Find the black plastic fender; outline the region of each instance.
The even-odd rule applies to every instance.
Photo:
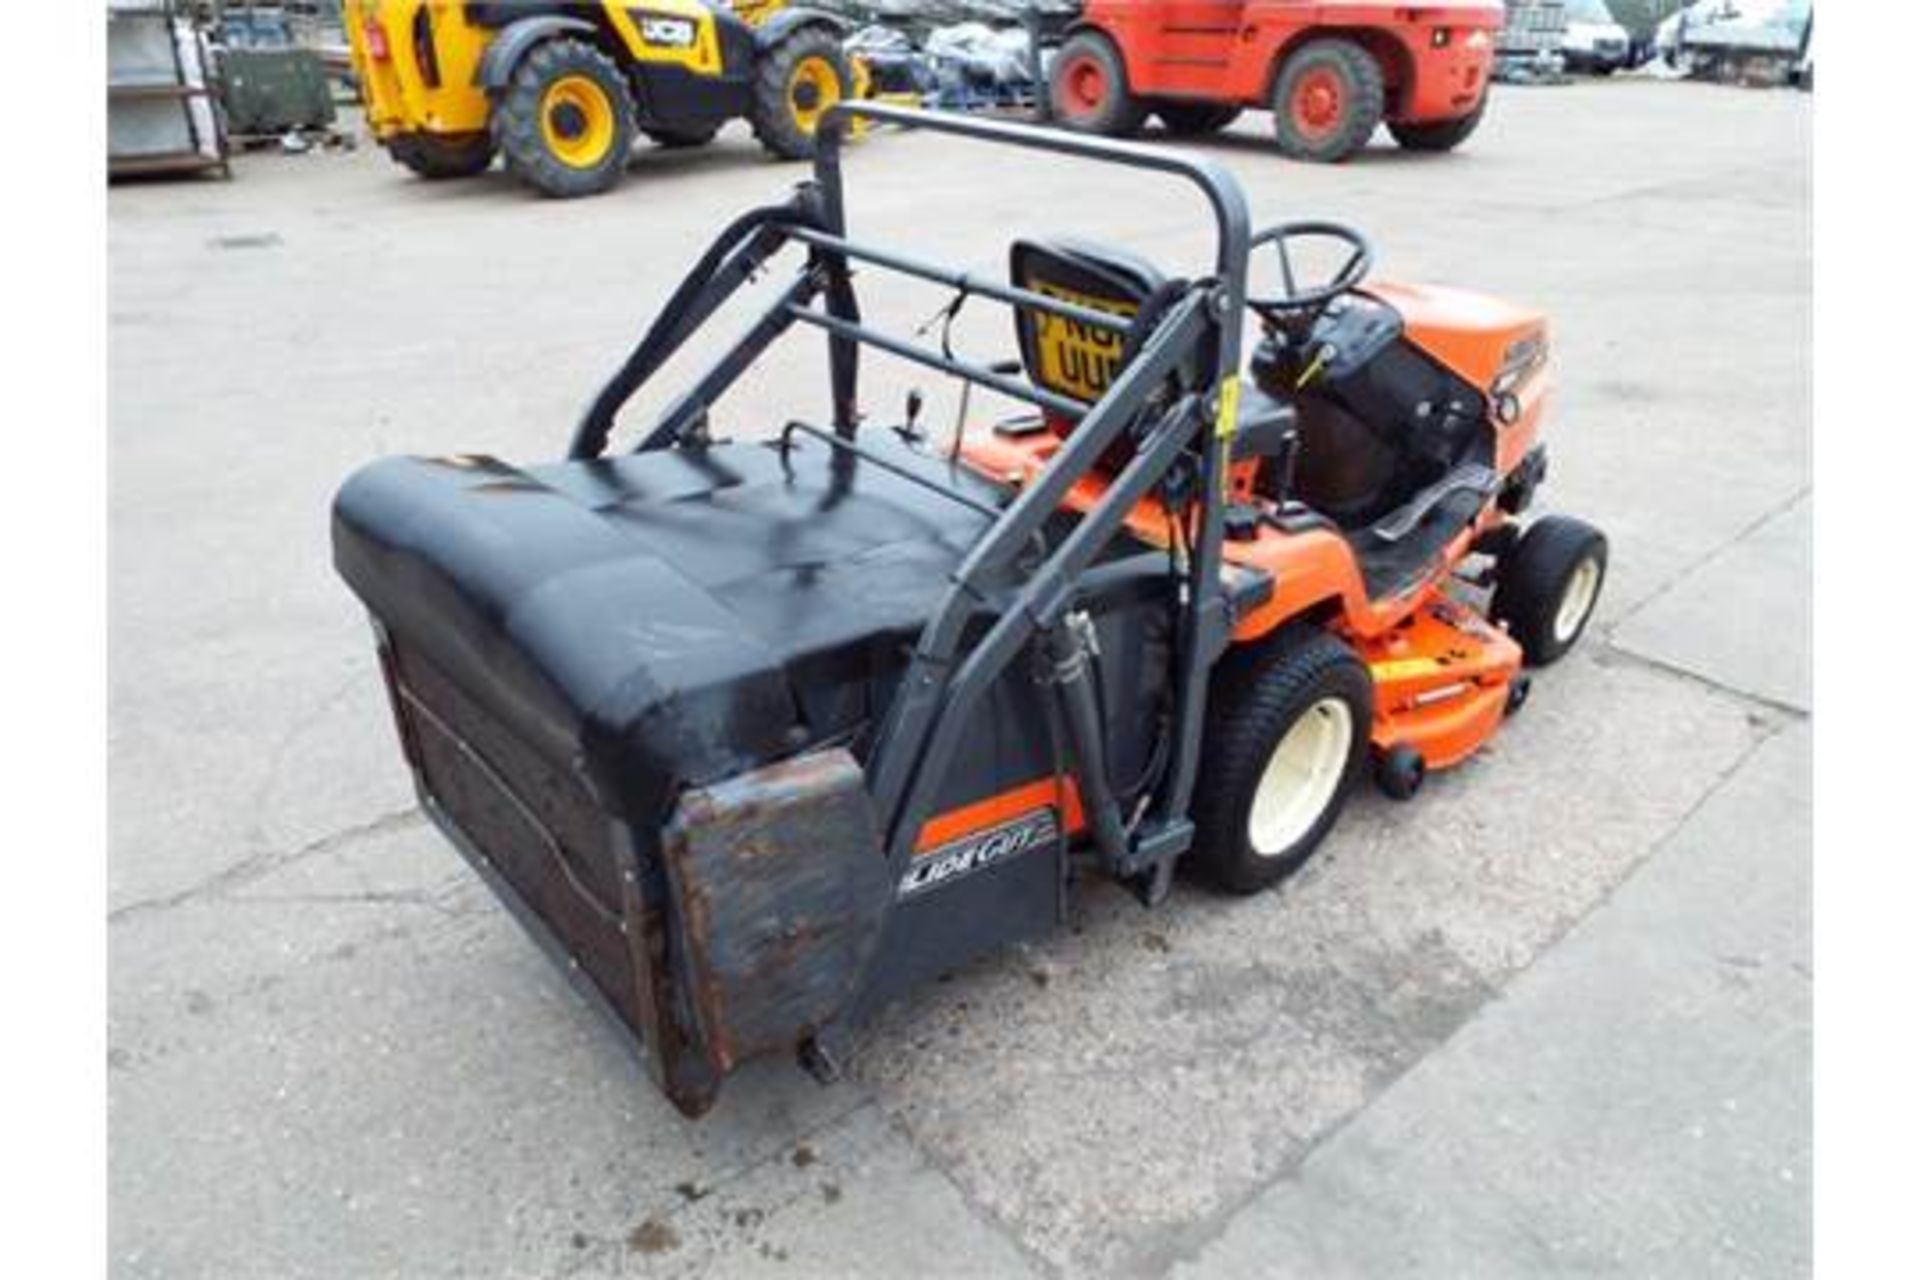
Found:
[[[538,43],[563,33],[595,34],[594,24],[581,19],[555,15],[522,18],[502,28],[484,51],[477,73],[478,83],[491,93],[505,89],[520,61]]]
[[[852,32],[852,24],[839,16],[824,10],[801,7],[790,7],[780,11],[754,31],[755,48],[763,52],[772,48],[802,27],[817,25],[826,26],[842,39]]]

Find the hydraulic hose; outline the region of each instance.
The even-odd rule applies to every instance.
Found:
[[[1105,751],[1105,732],[1092,683],[1089,652],[1094,642],[1091,619],[1083,612],[1073,612],[1047,635],[1046,644],[1052,679],[1064,710],[1068,734],[1078,766],[1077,776],[1084,814],[1103,860],[1110,868],[1120,865],[1128,851],[1128,840],[1120,807],[1111,789]]]

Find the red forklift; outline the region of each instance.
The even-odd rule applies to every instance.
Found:
[[[1047,84],[1050,115],[1065,127],[1112,136],[1132,135],[1153,115],[1172,135],[1190,137],[1217,132],[1248,109],[1272,111],[1277,147],[1289,157],[1320,162],[1342,162],[1361,150],[1383,122],[1400,147],[1416,151],[1450,151],[1474,132],[1485,112],[1494,47],[1505,12],[1498,0],[1453,0],[1392,4],[1353,0],[1089,0],[1053,61]]]

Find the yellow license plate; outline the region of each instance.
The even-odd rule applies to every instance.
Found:
[[[1124,343],[1122,332],[1093,327],[1067,317],[1038,313],[1035,342],[1039,365],[1038,380],[1049,390],[1090,402],[1104,395],[1117,370]],[[1085,294],[1043,281],[1033,283],[1034,291],[1062,301],[1128,318],[1136,314],[1139,307],[1132,303]]]

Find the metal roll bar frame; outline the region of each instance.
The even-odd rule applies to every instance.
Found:
[[[1126,876],[1146,873],[1162,893],[1174,859],[1192,844],[1189,808],[1196,775],[1210,669],[1227,644],[1231,622],[1221,552],[1246,300],[1250,229],[1245,197],[1232,175],[1207,159],[1135,144],[1019,124],[863,102],[840,102],[819,127],[813,177],[789,202],[740,221],[704,258],[705,279],[689,278],[622,369],[595,400],[574,439],[573,458],[599,456],[621,406],[717,307],[788,242],[806,246],[806,266],[753,327],[663,414],[638,449],[665,448],[702,439],[708,409],[775,339],[797,322],[827,332],[834,408],[833,438],[851,443],[857,431],[858,349],[865,344],[1078,421],[1061,448],[999,514],[954,572],[948,589],[922,631],[867,763],[867,781],[891,870],[903,873],[974,708],[1035,635],[1056,636],[1077,604],[1079,582],[1134,508],[1185,455],[1198,460],[1174,674],[1173,751],[1150,803],[1123,850],[1103,849],[1113,870]],[[1182,179],[1201,190],[1217,228],[1213,273],[1173,302],[1104,395],[1088,405],[866,327],[861,321],[849,263],[861,262],[1109,331],[1129,332],[1133,321],[995,280],[987,280],[847,238],[841,158],[843,140],[855,119],[1143,169]],[[1039,534],[1069,492],[1131,424],[1138,430],[1157,392],[1176,371],[1191,367],[1197,352],[1209,379],[1159,414],[1102,496],[1050,552],[1036,558]],[[970,623],[986,613],[994,620],[961,652]]]

